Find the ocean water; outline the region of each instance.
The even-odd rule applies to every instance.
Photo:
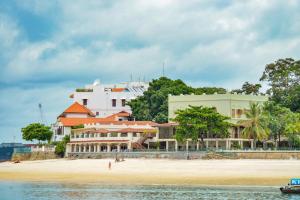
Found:
[[[156,200],[166,199],[179,200],[187,200],[206,199],[221,200],[226,199],[235,200],[235,199],[239,200],[264,199],[268,200],[285,199],[293,200],[300,199],[300,195],[285,195],[280,193],[278,187],[249,187],[223,186],[225,187],[217,186],[178,186],[174,185],[170,186],[161,185],[141,186],[119,185],[78,184],[56,183],[19,182],[0,182],[0,200],[47,200],[67,200],[71,199],[94,200]]]

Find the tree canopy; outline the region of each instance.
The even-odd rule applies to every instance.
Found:
[[[268,122],[263,113],[262,107],[257,103],[250,103],[250,110],[245,113],[247,118],[246,120],[241,120],[240,119],[239,124],[244,126],[245,127],[242,131],[242,135],[247,138],[251,138],[254,139],[254,145],[256,145],[256,140],[262,141],[267,140],[269,136]],[[253,147],[256,148],[256,146]]]
[[[231,124],[226,121],[230,118],[220,114],[213,108],[198,106],[189,106],[188,108],[181,110],[176,110],[176,116],[173,120],[179,124],[176,128],[176,134],[175,136],[178,141],[182,141],[187,139],[191,139],[194,141],[201,139],[203,146],[203,138],[205,137],[209,138],[210,137],[228,137],[229,135],[228,130]]]
[[[173,80],[166,77],[160,77],[159,79],[155,79],[150,82],[148,90],[144,92],[143,96],[141,96],[131,101],[127,104],[131,107],[133,116],[137,120],[150,120],[162,123],[168,121],[168,95],[170,94],[174,95],[187,94],[201,94],[205,93],[209,94],[218,93],[226,93],[226,90],[223,88],[209,87],[197,88],[193,88],[185,84],[182,80],[178,79],[179,80]]]
[[[49,126],[45,126],[44,124],[37,123],[33,123],[21,129],[22,133],[22,136],[24,140],[31,141],[35,140],[42,141],[48,141],[48,143],[50,142],[53,132],[51,131]]]
[[[253,94],[258,95],[260,92],[259,91],[261,87],[261,84],[252,84],[248,82],[245,82],[242,86],[242,88],[240,89],[236,89],[231,91],[231,93],[235,93],[235,92],[239,94],[243,93],[248,94]]]
[[[267,92],[271,95],[271,98],[274,102],[291,109],[293,111],[300,112],[300,60],[295,60],[291,58],[287,58],[285,59],[280,59],[272,63],[266,65],[263,74],[260,79],[262,81],[267,81],[270,87]]]

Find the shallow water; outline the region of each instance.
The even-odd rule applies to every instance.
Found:
[[[120,200],[124,200],[128,199],[133,200],[151,200],[166,199],[183,200],[206,199],[213,199],[217,200],[224,199],[236,199],[240,200],[259,199],[289,199],[293,200],[300,199],[299,195],[282,195],[277,187],[258,187],[214,186],[172,186],[154,185],[150,186],[108,185],[86,184],[49,183],[19,182],[0,182],[0,199],[3,200],[21,199],[28,200],[26,199],[35,200],[39,199],[46,200],[57,200],[80,199],[94,200],[99,199]]]

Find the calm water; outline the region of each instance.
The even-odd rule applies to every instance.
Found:
[[[10,200],[14,199],[21,200],[25,199],[35,200],[39,199],[46,200],[57,200],[80,199],[95,200],[93,199],[124,200],[128,199],[133,200],[150,200],[171,199],[177,200],[212,199],[216,200],[221,199],[236,199],[240,200],[259,199],[269,199],[273,200],[278,199],[289,199],[293,200],[300,199],[300,196],[282,195],[277,187],[228,187],[180,186],[114,186],[91,184],[71,184],[51,183],[47,184],[43,183],[15,182],[0,182],[0,200]]]

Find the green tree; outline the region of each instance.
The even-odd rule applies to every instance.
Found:
[[[287,126],[290,122],[290,121],[293,117],[294,113],[289,109],[281,106],[272,101],[271,101],[264,103],[263,110],[264,114],[267,119],[268,123],[268,126],[270,130],[270,135],[272,139],[273,137],[275,144],[277,140],[279,145],[280,147],[281,136],[285,134],[285,131]]]
[[[208,138],[213,137],[228,137],[229,135],[228,130],[231,124],[226,121],[230,118],[220,114],[213,108],[199,106],[189,106],[188,108],[181,110],[176,110],[176,116],[173,120],[179,124],[176,128],[176,132],[175,137],[178,141],[183,141],[187,139],[192,139],[193,141],[197,141],[201,138],[202,148],[204,147],[204,137]]]
[[[216,93],[221,94],[225,94],[227,92],[226,89],[217,87],[202,87],[198,88],[194,88],[194,94],[198,95],[205,94],[203,93],[208,94],[212,94]]]
[[[38,140],[39,142],[42,141],[48,141],[49,144],[52,137],[53,132],[51,130],[49,126],[45,126],[44,124],[37,123],[33,123],[21,129],[22,133],[22,135],[23,139],[29,141]]]
[[[261,107],[258,103],[250,103],[250,109],[245,114],[247,118],[248,119],[239,121],[239,124],[244,126],[245,127],[241,132],[244,137],[253,139],[254,141],[254,148],[256,148],[256,142],[259,141],[263,141],[265,144],[265,140],[267,140],[269,135],[269,130],[267,120],[263,113],[263,111]]]
[[[235,92],[239,94],[241,93],[250,94],[254,94],[258,95],[260,93],[259,91],[261,87],[261,84],[252,84],[248,82],[245,82],[242,86],[242,88],[240,89],[232,90],[231,93],[235,93]]]
[[[271,88],[267,91],[271,96],[271,100],[272,100],[281,105],[289,108],[293,111],[300,112],[300,60],[295,60],[291,58],[287,58],[285,59],[280,59],[272,63],[266,65],[265,69],[261,78],[259,79],[262,81],[267,81]]]
[[[55,149],[55,154],[56,154],[62,157],[65,155],[66,147],[67,143],[70,142],[70,136],[68,135],[66,135],[63,139],[62,141],[57,143]]]
[[[288,139],[288,141],[290,148],[295,147],[299,147],[300,145],[300,114],[296,113],[293,113],[293,116],[290,116],[290,120],[285,129],[285,135]]]
[[[222,88],[208,88],[210,87],[202,88],[193,88],[187,85],[181,80],[173,80],[166,77],[160,77],[159,79],[155,79],[150,82],[148,90],[144,92],[143,96],[137,98],[127,103],[131,108],[133,117],[137,120],[150,120],[155,121],[161,123],[168,121],[168,96],[169,94],[173,95],[188,94],[194,93],[199,94],[205,93],[210,94],[217,92],[225,94],[226,90]]]

